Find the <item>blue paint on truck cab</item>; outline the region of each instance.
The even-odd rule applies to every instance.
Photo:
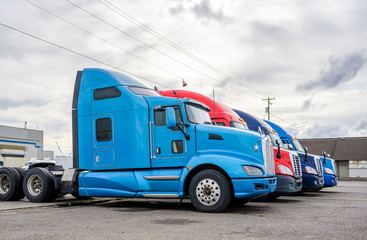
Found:
[[[323,157],[316,155],[307,154],[310,161],[312,161],[312,158],[317,159],[322,162],[322,169],[324,181],[324,187],[331,187],[337,185],[338,180],[337,179],[337,171],[335,163],[335,160],[324,156]],[[297,139],[291,135],[283,128],[276,124],[272,122],[266,121],[269,125],[273,127],[274,129],[279,135],[283,142],[283,143],[287,144],[291,146],[293,150],[297,151],[301,158],[305,158],[305,150]],[[308,182],[312,184],[312,180],[311,178]]]
[[[85,69],[78,73],[74,92],[73,107],[73,128],[74,168],[78,169],[78,187],[80,196],[134,197],[161,198],[181,198],[189,196],[193,205],[200,211],[217,212],[224,210],[233,199],[245,200],[274,192],[276,184],[271,144],[269,138],[258,133],[212,126],[208,113],[209,109],[204,105],[193,100],[164,97],[152,89],[125,75],[111,71],[99,69]]]

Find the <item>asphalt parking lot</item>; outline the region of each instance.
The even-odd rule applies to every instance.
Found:
[[[231,208],[223,213],[213,214],[197,212],[187,199],[180,206],[176,200],[148,200],[98,199],[80,201],[68,196],[58,199],[53,203],[32,204],[25,200],[14,202],[0,202],[0,239],[367,239],[367,182],[347,182],[341,181],[337,187],[323,189],[319,192],[306,193],[300,196],[283,196],[272,202],[251,202],[240,207]]]

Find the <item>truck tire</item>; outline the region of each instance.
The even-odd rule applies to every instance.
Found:
[[[22,184],[27,171],[22,168],[18,167],[13,168],[19,173],[20,177],[20,181],[21,185],[20,189],[17,193],[17,197],[16,195],[17,200],[21,199],[25,197],[22,187]]]
[[[15,169],[6,167],[4,168],[0,168],[0,201],[18,200],[19,192],[23,192],[21,190],[21,179],[19,174]]]
[[[26,197],[30,202],[45,202],[51,200],[55,191],[53,178],[49,172],[44,168],[32,168],[26,173],[23,183],[23,190]]]
[[[232,189],[230,184],[226,177],[221,173],[215,170],[209,169],[208,170],[204,170],[196,174],[191,181],[189,187],[189,194],[191,201],[193,205],[198,211],[205,212],[220,212],[227,208],[231,200],[232,196]]]

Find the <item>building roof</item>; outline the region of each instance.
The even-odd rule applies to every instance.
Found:
[[[336,161],[347,160],[367,160],[367,137],[343,137],[339,138],[334,138],[302,139],[298,139],[303,146],[307,146],[310,153],[322,156],[322,151],[324,151],[329,154],[330,154],[331,158],[335,159]]]

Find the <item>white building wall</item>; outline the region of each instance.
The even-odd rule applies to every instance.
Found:
[[[367,168],[350,168],[349,171],[349,177],[367,177]]]
[[[1,157],[0,161],[6,162],[4,166],[15,167],[23,166],[29,159],[34,158],[39,159],[43,159],[43,131],[30,129],[20,128],[0,125],[0,151],[5,154],[15,150],[11,149],[23,149],[17,151],[24,151],[24,157],[18,156],[14,157]],[[53,152],[46,152],[45,155],[49,156],[52,155],[53,157]]]

